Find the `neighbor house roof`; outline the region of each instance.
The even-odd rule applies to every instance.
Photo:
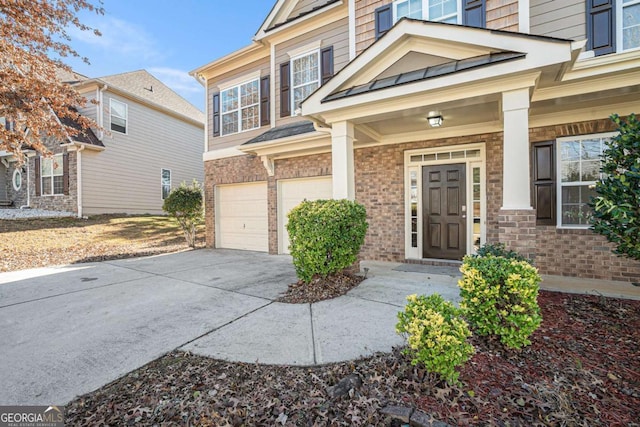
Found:
[[[322,102],[330,101],[365,93],[438,77],[481,67],[485,67],[497,63],[515,59],[524,58],[527,54],[516,52],[497,52],[465,59],[452,61],[416,70],[395,75],[352,87],[332,93],[323,99]]]
[[[267,131],[256,137],[249,140],[241,145],[247,145],[280,139],[288,137],[307,133],[314,132],[315,128],[313,122],[307,120],[301,121],[275,127]]]
[[[145,69],[136,71],[101,77],[98,80],[143,99],[155,104],[157,104],[177,113],[204,123],[205,116],[203,112],[198,109],[164,84]]]

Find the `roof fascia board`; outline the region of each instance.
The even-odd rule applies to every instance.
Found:
[[[83,148],[88,150],[100,152],[105,150],[106,147],[96,146],[96,145],[84,143],[76,141],[72,141],[71,143],[67,143],[60,145],[63,147],[67,147],[68,152],[69,151],[78,151],[82,146]]]
[[[263,43],[254,41],[249,45],[242,48],[197,68],[189,72],[190,75],[197,79],[200,75],[206,78],[211,78],[217,74],[221,74],[219,72],[213,73],[225,65],[233,64],[233,68],[237,68],[236,61],[241,60],[245,63],[253,61],[269,55],[269,50]],[[252,60],[253,57],[257,58]]]
[[[536,86],[541,72],[533,71],[496,77],[490,77],[497,68],[491,68],[492,74],[487,74],[486,70],[471,70],[467,73],[455,74],[444,77],[449,81],[444,85],[441,78],[433,79],[382,90],[345,98],[321,104],[322,110],[305,112],[303,104],[303,114],[320,116],[328,123],[345,120],[350,120],[392,112],[402,109],[408,109],[426,106],[425,102],[434,105],[481,96],[490,95],[507,91]],[[501,73],[513,72],[514,62],[499,64]],[[429,98],[424,98],[427,91]],[[479,73],[485,71],[485,76]]]
[[[259,41],[265,39],[270,39],[275,36],[279,35],[287,30],[291,29],[298,26],[302,23],[306,23],[312,21],[320,15],[345,5],[344,0],[341,0],[337,2],[321,8],[300,18],[268,31],[264,32],[258,36],[254,37],[254,40]],[[284,36],[285,39],[290,39],[292,35]],[[348,17],[348,10],[344,16]],[[278,40],[282,40],[283,37],[278,37]],[[305,32],[309,31],[305,27]]]
[[[421,38],[427,43],[422,46],[427,46],[430,41],[445,41],[451,46],[474,47],[488,51],[493,49],[527,53],[527,62],[531,62],[531,66],[543,66],[555,62],[563,62],[571,60],[571,42],[553,39],[548,40],[535,37],[527,37],[515,36],[506,32],[403,19],[379,40],[357,57],[327,83],[321,87],[303,103],[303,112],[306,104],[315,103],[337,90],[349,87],[349,83],[365,70],[369,76],[375,73],[379,74],[392,64],[378,64],[378,58],[384,59],[388,50],[393,48],[396,43],[403,43],[405,38],[413,37]]]
[[[640,82],[640,73],[636,71],[631,73],[607,75],[590,79],[586,82],[584,80],[578,81],[570,81],[556,86],[537,89],[533,95],[531,102],[542,101],[564,97],[584,94],[636,85]]]
[[[258,31],[254,36],[254,40],[258,40],[261,36],[265,34],[265,30],[270,27],[276,17],[279,15],[287,0],[278,0],[274,5],[262,24]],[[294,6],[293,6],[296,2],[290,0],[287,8],[290,13]]]
[[[564,81],[586,78],[608,73],[613,73],[627,70],[640,68],[640,49],[633,51],[607,55],[576,61],[571,69],[564,76]]]

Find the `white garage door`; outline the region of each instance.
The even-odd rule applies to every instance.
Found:
[[[279,253],[289,253],[289,237],[286,229],[287,215],[291,209],[295,207],[304,200],[332,199],[332,180],[330,176],[329,177],[283,180],[278,181],[278,190],[279,198],[278,203]]]
[[[256,183],[218,186],[216,203],[217,223],[217,247],[223,248],[249,250],[268,252],[268,220],[267,197],[267,182]]]

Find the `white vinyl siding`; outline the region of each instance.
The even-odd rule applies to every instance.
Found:
[[[159,167],[171,169],[172,181],[176,183],[186,182],[190,183],[194,178],[203,183],[204,177],[202,155],[203,128],[139,103],[127,100],[129,118],[128,135],[112,132],[104,137],[105,151],[98,152],[87,150],[82,151],[82,189],[84,214],[107,213],[162,214],[162,200],[159,194]],[[105,93],[104,99],[119,98],[117,94]],[[104,114],[107,120],[108,103]]]
[[[582,40],[586,38],[586,4],[585,0],[530,0],[530,24],[531,34],[542,35],[567,39]]]
[[[126,103],[118,101],[114,99],[110,99],[110,130],[124,134],[127,134],[128,118],[128,106]]]
[[[602,134],[558,139],[558,169],[559,173],[558,186],[558,209],[559,227],[574,227],[585,228],[589,226],[592,215],[592,211],[588,204],[591,198],[596,196],[595,187],[596,181],[601,178],[601,155],[611,134]]]
[[[260,86],[259,78],[221,91],[220,104],[221,102],[221,136],[255,129],[260,127]]]
[[[267,186],[266,182],[217,186],[215,195],[216,205],[216,220],[217,224],[216,233],[217,241],[216,246],[222,248],[268,252],[268,231]]]

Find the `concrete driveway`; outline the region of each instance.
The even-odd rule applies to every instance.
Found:
[[[346,296],[314,304],[285,304],[272,301],[296,280],[290,257],[228,250],[200,250],[153,257],[38,269],[0,274],[0,405],[21,404],[64,405],[76,396],[92,391],[173,350],[180,349],[225,360],[294,365],[311,365],[347,360],[387,350],[404,342],[394,331],[396,316],[408,294],[439,292],[454,299],[458,296],[454,277],[393,271],[394,263],[368,263],[370,278]]]

